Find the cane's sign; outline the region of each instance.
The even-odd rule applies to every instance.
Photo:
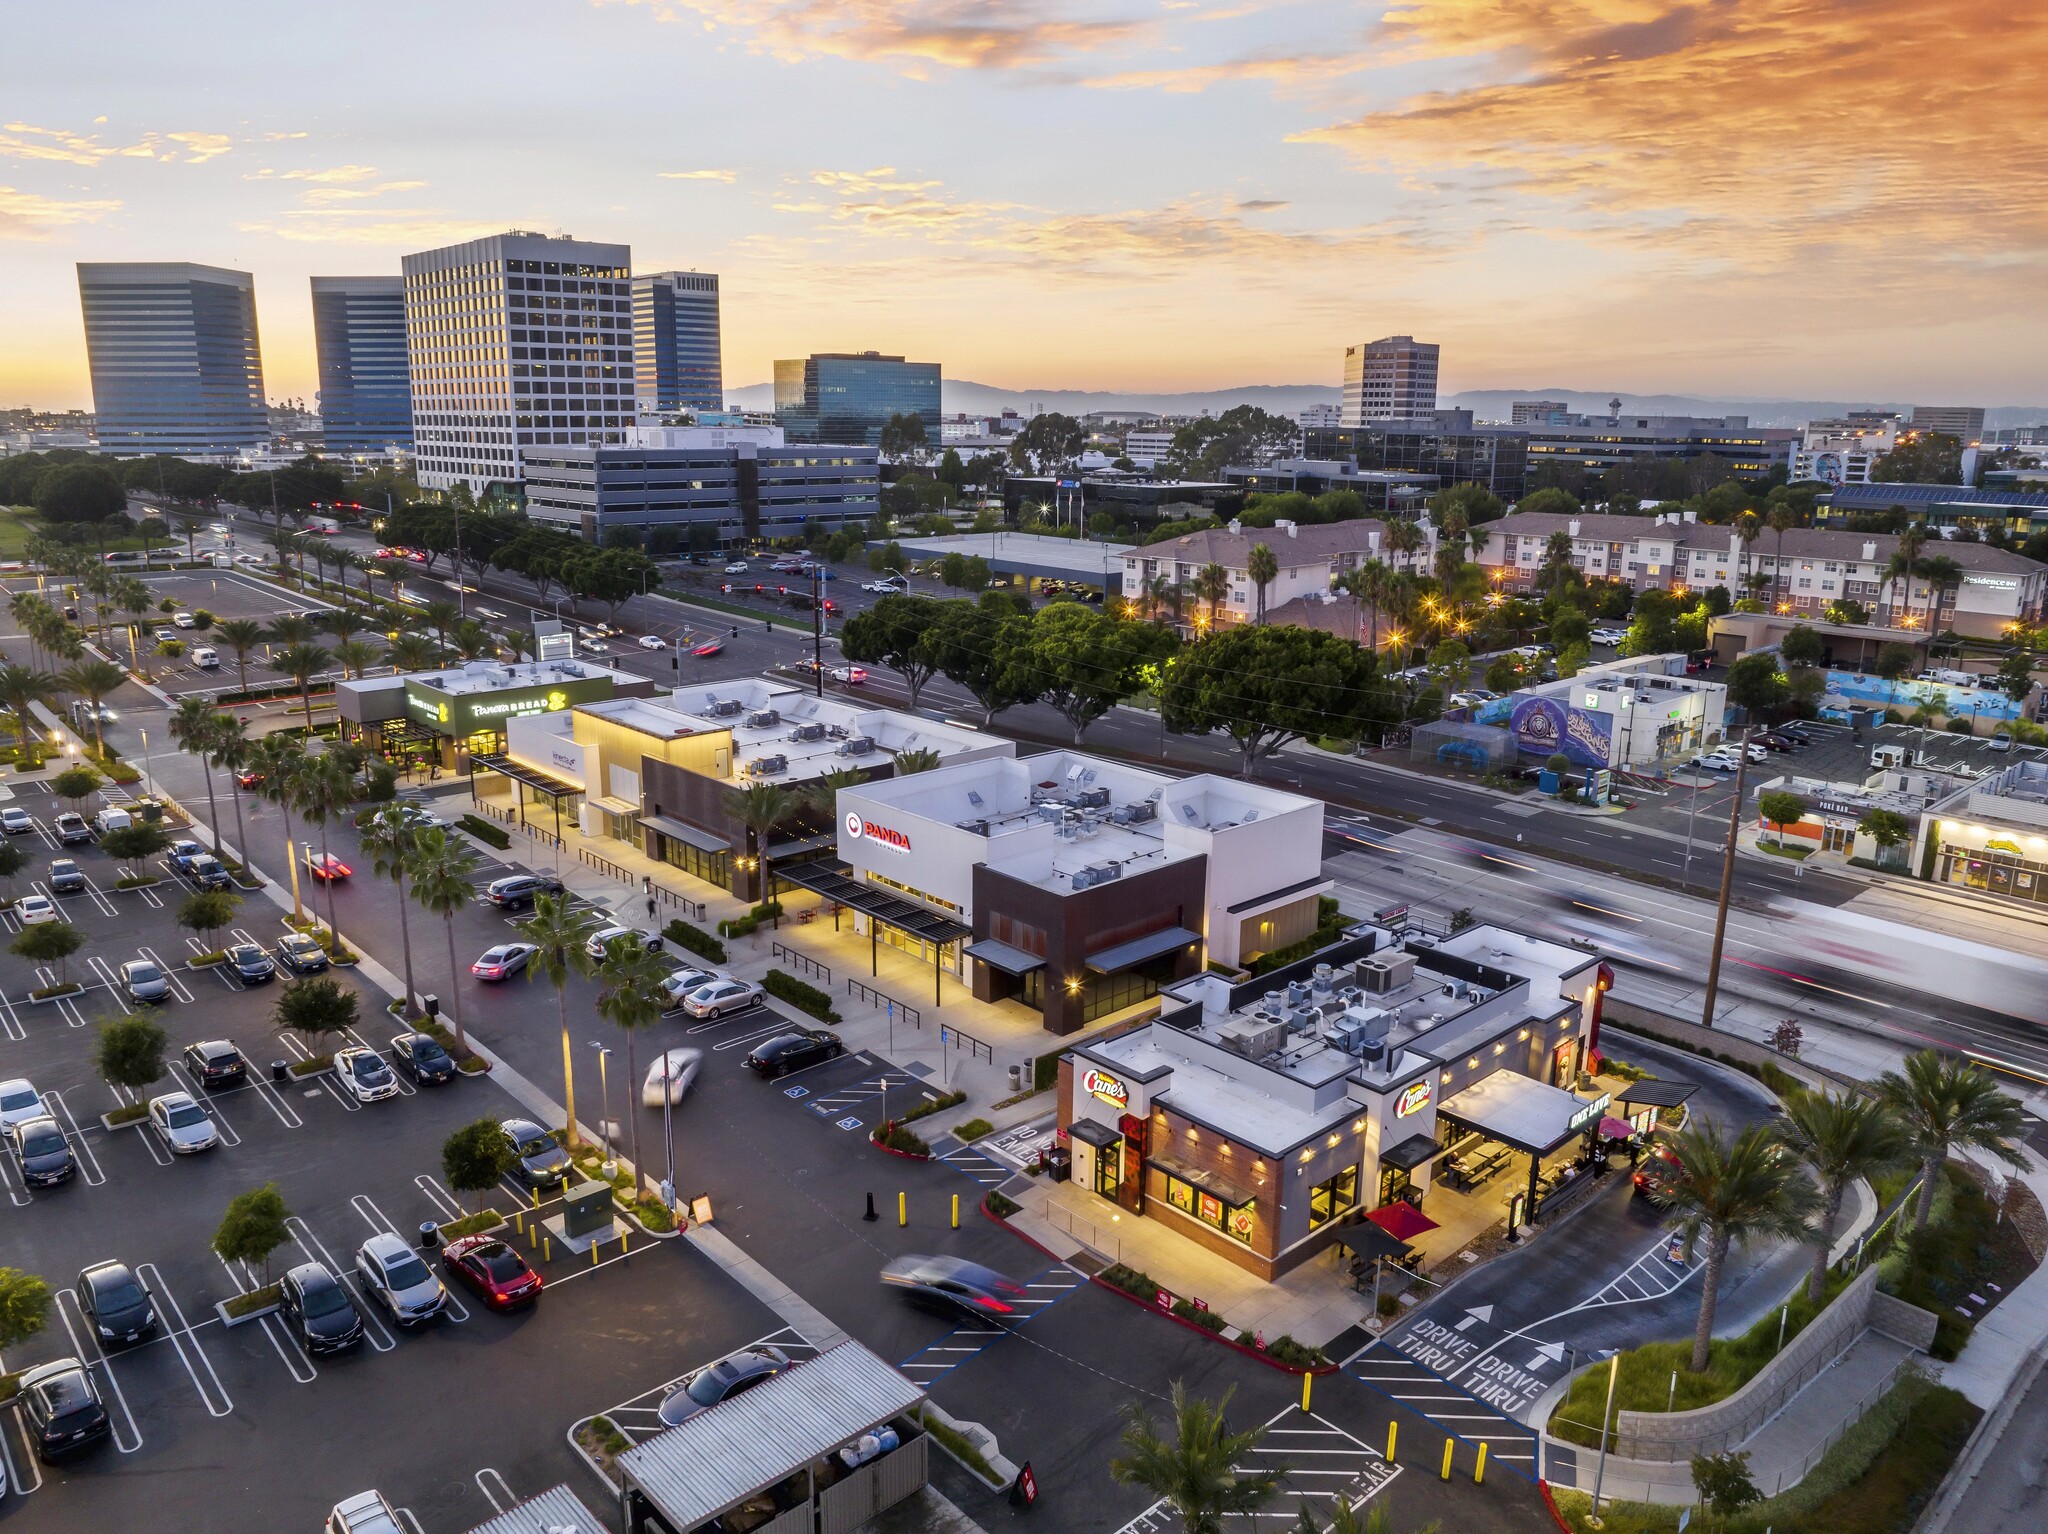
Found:
[[[1394,1110],[1397,1118],[1410,1116],[1428,1104],[1431,1097],[1431,1083],[1425,1078],[1410,1083],[1395,1099]]]
[[[1119,1080],[1097,1069],[1091,1068],[1083,1074],[1081,1085],[1084,1091],[1097,1098],[1122,1109],[1128,1107],[1129,1095],[1127,1087]]]

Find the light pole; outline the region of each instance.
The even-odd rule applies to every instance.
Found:
[[[674,1150],[672,1132],[672,1095],[671,1076],[672,1052],[665,1051],[662,1060],[664,1138],[667,1170],[663,1190],[666,1203],[673,1227],[675,1212]]]
[[[1599,1516],[1615,1389],[1618,1373],[1619,1351],[1611,1356],[1610,1375],[1601,1425],[1600,1454],[1593,1493],[1591,1513],[1588,1519],[1590,1525],[1597,1528],[1605,1526]]]
[[[614,1173],[615,1165],[612,1150],[612,1127],[609,1110],[608,1077],[607,1065],[610,1048],[597,1041],[591,1041],[591,1047],[597,1051],[600,1063],[601,1089],[604,1117],[600,1125],[604,1143],[604,1167],[608,1178]]]
[[[143,779],[145,791],[153,795],[150,748],[146,729],[140,731],[141,739],[145,756],[145,766]]]

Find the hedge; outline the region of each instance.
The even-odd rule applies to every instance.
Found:
[[[874,1132],[872,1138],[877,1145],[912,1156],[929,1157],[930,1147],[922,1138],[899,1123],[891,1122],[882,1126]]]
[[[899,1122],[908,1123],[964,1103],[967,1095],[964,1091],[951,1091],[939,1097],[925,1100],[900,1116]]]
[[[991,1133],[994,1126],[984,1118],[976,1117],[954,1127],[954,1134],[964,1143],[970,1143]]]
[[[1034,1090],[1044,1090],[1053,1086],[1057,1080],[1058,1064],[1063,1051],[1055,1050],[1036,1057],[1034,1068]]]
[[[1221,1316],[1206,1308],[1195,1306],[1189,1299],[1176,1299],[1171,1308],[1174,1315],[1215,1333],[1222,1333],[1227,1327]]]
[[[477,839],[500,850],[508,849],[512,841],[510,835],[500,827],[473,814],[464,814],[457,819],[456,825]]]
[[[672,920],[663,928],[663,936],[679,947],[717,963],[727,962],[727,952],[724,946],[716,937],[689,923],[677,918]]]
[[[763,977],[762,984],[766,991],[822,1021],[835,1023],[841,1020],[828,993],[806,982],[779,970],[771,970]]]

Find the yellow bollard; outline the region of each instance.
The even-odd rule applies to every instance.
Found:
[[[551,1263],[552,1258],[551,1251],[551,1237],[544,1235],[542,1239],[543,1245],[544,1260]]]
[[[960,1201],[959,1196],[956,1192],[952,1197],[951,1212],[951,1225],[956,1231],[959,1227],[959,1221]]]
[[[1313,1374],[1305,1371],[1302,1377],[1302,1388],[1301,1409],[1306,1413],[1310,1411],[1311,1395]]]
[[[532,1206],[535,1212],[539,1211],[541,1207],[541,1198],[538,1188],[532,1188],[531,1192]]]
[[[515,1210],[515,1229],[520,1234],[525,1234],[526,1228],[524,1222],[524,1217],[522,1211]]]
[[[1455,1440],[1447,1437],[1445,1442],[1440,1475],[1441,1479],[1446,1481],[1450,1479]]]
[[[1398,1422],[1390,1421],[1388,1431],[1385,1458],[1390,1464],[1395,1462]]]
[[[907,1226],[907,1191],[899,1191],[899,1226]]]
[[[1475,1484],[1483,1484],[1483,1479],[1487,1453],[1487,1445],[1485,1441],[1479,1443],[1474,1475]]]
[[[628,1236],[625,1230],[621,1228],[620,1237],[621,1252],[622,1256],[629,1255],[629,1251]]]
[[[593,1240],[590,1250],[592,1266],[596,1267],[599,1263],[599,1254],[598,1243]],[[1448,1446],[1447,1444],[1446,1464],[1448,1468]]]

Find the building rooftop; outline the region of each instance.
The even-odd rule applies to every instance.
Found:
[[[451,669],[404,674],[404,681],[455,696],[486,694],[493,692],[544,686],[559,682],[611,678],[616,682],[639,680],[631,674],[572,659],[507,664],[493,661],[476,661]]]
[[[1344,522],[1300,525],[1282,520],[1270,528],[1248,528],[1235,521],[1226,528],[1201,530],[1138,549],[1124,550],[1125,558],[1141,558],[1192,564],[1216,563],[1228,569],[1246,568],[1251,549],[1261,543],[1272,549],[1280,566],[1325,563],[1344,554],[1368,553],[1382,543],[1385,525],[1380,519],[1364,518]]]
[[[907,555],[920,559],[941,558],[950,553],[983,557],[997,572],[1102,579],[1120,557],[1131,552],[1131,546],[1094,540],[1082,540],[1016,532],[991,532],[899,540]]]

